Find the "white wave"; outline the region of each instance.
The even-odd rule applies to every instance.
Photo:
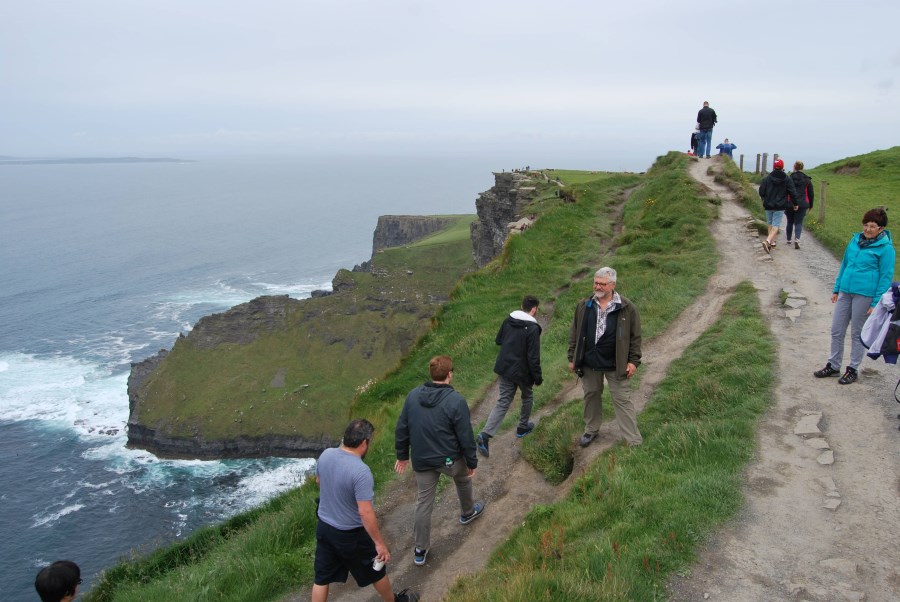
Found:
[[[273,469],[256,472],[242,478],[234,491],[227,496],[229,500],[234,506],[235,512],[249,509],[257,506],[283,492],[302,484],[315,467],[315,459],[291,459],[281,461],[282,463]]]
[[[312,284],[272,284],[261,282],[254,283],[254,286],[258,287],[270,295],[277,295],[286,294],[294,298],[302,299],[309,298],[313,290],[322,290],[331,291],[332,287],[331,280],[324,283]]]
[[[0,420],[13,421],[36,420],[71,429],[86,437],[124,437],[124,426],[127,419],[128,407],[126,387],[127,374],[111,375],[108,369],[98,364],[63,356],[45,358],[18,353],[0,355],[7,368],[0,375]]]
[[[34,520],[32,527],[37,527],[54,523],[61,518],[67,515],[78,511],[85,506],[82,504],[72,504],[74,505],[67,506],[55,512],[54,512],[40,516],[36,515],[32,517]]]

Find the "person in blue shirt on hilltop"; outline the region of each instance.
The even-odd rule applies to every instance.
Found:
[[[729,158],[733,158],[732,151],[737,148],[737,146],[729,142],[729,138],[725,138],[724,142],[717,145],[716,147],[719,151],[719,155],[727,155]]]

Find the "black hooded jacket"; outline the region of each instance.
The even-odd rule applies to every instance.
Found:
[[[763,205],[765,210],[780,211],[787,209],[790,205],[788,194],[792,198],[797,198],[797,192],[792,181],[785,173],[782,169],[775,169],[764,178],[759,188],[759,194],[763,201]]]
[[[810,176],[798,170],[793,172],[789,176],[795,187],[797,195],[791,197],[791,201],[800,209],[805,208],[812,209],[814,201],[814,188],[812,184]]]
[[[412,468],[417,471],[437,469],[462,458],[470,469],[477,468],[476,448],[467,401],[448,384],[427,382],[409,392],[395,429],[395,447],[397,460],[410,460],[410,446],[412,450]]]
[[[509,315],[502,324],[495,339],[496,344],[501,346],[494,368],[494,372],[508,380],[517,383],[521,383],[529,386],[542,384],[542,376],[540,354],[540,343],[541,327],[530,315],[525,312],[517,310]]]

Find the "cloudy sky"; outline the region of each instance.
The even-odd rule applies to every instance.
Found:
[[[610,169],[642,169],[668,150],[686,150],[699,107],[707,99],[720,116],[713,143],[729,137],[747,157],[774,152],[814,164],[900,144],[900,43],[896,32],[900,11],[897,1],[677,1],[383,0],[7,0],[0,5],[0,156],[166,156],[390,154],[486,157],[499,164]]]

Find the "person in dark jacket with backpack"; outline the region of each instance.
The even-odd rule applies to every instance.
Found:
[[[787,221],[786,230],[787,245],[792,245],[792,235],[795,249],[800,249],[800,240],[803,222],[808,211],[812,209],[814,201],[814,189],[810,176],[802,172],[805,164],[801,161],[795,161],[794,170],[789,176],[793,183],[797,193],[796,197],[791,197],[789,205],[785,212],[785,216]]]
[[[535,318],[539,305],[539,299],[529,295],[524,297],[520,310],[513,311],[503,322],[495,339],[496,344],[501,346],[493,371],[499,375],[499,399],[491,412],[483,429],[476,439],[477,448],[485,457],[489,457],[489,439],[493,437],[505,416],[514,398],[517,388],[521,391],[522,405],[516,436],[521,439],[533,430],[535,424],[529,421],[533,403],[533,386],[540,386],[542,382],[540,351],[540,341],[541,329]]]
[[[765,251],[769,254],[775,245],[775,239],[781,224],[781,217],[790,204],[789,198],[797,198],[797,193],[792,180],[784,173],[784,162],[780,158],[773,161],[773,171],[765,177],[759,188],[759,194],[763,201],[768,227],[768,235],[762,244]]]
[[[472,480],[475,474],[478,462],[468,406],[465,399],[452,388],[453,364],[451,357],[441,355],[430,359],[429,366],[431,381],[417,387],[408,394],[395,429],[395,445],[396,455],[395,472],[402,475],[411,460],[418,489],[415,517],[414,536],[415,542],[414,565],[424,565],[430,544],[432,512],[439,479],[442,474],[449,476],[454,480],[461,508],[460,523],[466,525],[478,518],[484,511],[485,502],[474,502]]]

